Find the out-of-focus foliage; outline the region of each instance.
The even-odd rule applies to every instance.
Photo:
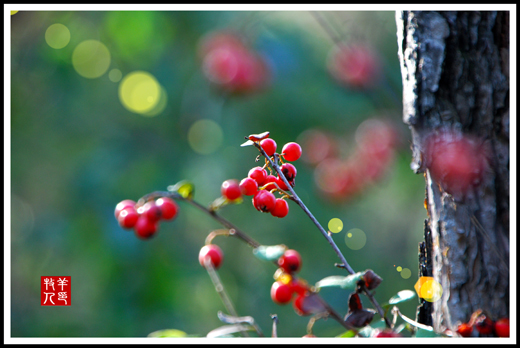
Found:
[[[295,190],[324,227],[334,217],[342,220],[343,230],[332,235],[356,272],[370,268],[383,278],[375,296],[382,304],[400,290],[412,289],[417,280],[417,246],[422,237],[424,185],[422,177],[414,175],[410,169],[409,134],[401,119],[401,86],[393,12],[175,12],[19,11],[11,16],[11,337],[145,337],[158,330],[175,329],[199,337],[222,325],[216,314],[224,308],[207,274],[196,259],[208,233],[222,226],[192,207],[179,201],[179,215],[174,222],[162,223],[158,234],[148,241],[139,240],[132,232],[121,229],[114,217],[115,204],[124,199],[136,199],[185,179],[195,184],[194,199],[206,205],[220,195],[220,183],[229,178],[242,179],[255,164],[256,148],[240,146],[247,135],[269,131],[281,151],[284,143],[303,140],[313,129],[336,139],[334,158],[346,161],[357,151],[356,128],[370,117],[392,123],[397,138],[384,172],[349,199],[329,199],[314,180],[318,163],[299,159]],[[214,238],[226,256],[218,272],[240,316],[252,316],[268,335],[273,312],[279,316],[278,336],[304,336],[308,318],[298,316],[291,307],[274,304],[269,295],[275,266],[254,256],[251,248],[235,238]],[[304,213],[291,201],[289,214],[282,219],[258,212],[246,198],[243,204],[226,206],[220,213],[265,246],[283,244],[300,252],[304,264],[299,275],[312,284],[328,276],[347,276],[345,271],[335,267],[337,256]],[[212,33],[230,30],[241,34],[248,47],[265,60],[270,74],[269,85],[253,93],[229,94],[205,78],[200,50],[201,39]],[[381,65],[380,80],[369,88],[348,85],[331,76],[328,64],[335,42],[370,44]],[[39,301],[41,275],[71,276],[71,307],[41,307]],[[320,293],[340,314],[348,312],[348,290],[325,287]],[[314,324],[314,335],[335,337],[345,330],[330,319]],[[367,238],[360,248],[348,247],[348,232],[355,228]],[[415,317],[415,301],[399,307],[409,317]],[[396,268],[412,270],[408,278]]]

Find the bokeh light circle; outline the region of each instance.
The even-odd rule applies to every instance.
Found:
[[[115,68],[110,70],[108,76],[110,81],[114,82],[118,82],[121,80],[122,76],[122,72],[118,69]]]
[[[399,272],[403,271],[402,270],[402,267],[400,266],[399,266],[395,269]]]
[[[334,218],[330,220],[328,224],[329,231],[333,233],[337,233],[341,231],[343,228],[343,223],[341,219],[338,218]]]
[[[411,274],[412,274],[410,269],[406,268],[403,268],[401,272],[400,271],[401,277],[404,279],[406,279],[410,278]]]
[[[438,301],[442,297],[443,291],[442,285],[438,282],[432,277],[423,277],[425,276],[419,278],[414,287],[419,297],[429,302],[433,302]]]
[[[20,11],[10,11],[10,14],[13,15],[17,13],[18,12]]]
[[[55,23],[48,27],[45,33],[45,39],[48,45],[55,49],[60,49],[68,45],[70,41],[70,32],[68,28],[64,25],[60,23]]]
[[[86,78],[97,78],[103,75],[108,69],[111,59],[110,52],[104,44],[96,40],[87,40],[80,43],[74,50],[72,56],[72,64],[77,73]]]
[[[223,139],[223,132],[220,126],[216,122],[207,119],[203,119],[196,122],[191,126],[188,132],[188,140],[189,144],[194,151],[200,154],[206,155],[214,152],[221,146]]]
[[[141,114],[145,115],[144,116],[152,117],[157,115],[161,113],[166,108],[167,104],[167,99],[168,101],[167,94],[165,89],[161,84],[160,87],[160,95],[158,103],[150,110]]]
[[[366,243],[366,234],[361,229],[357,228],[352,228],[354,229],[349,230],[345,237],[345,242],[348,247],[353,250],[358,250],[364,247]]]
[[[158,104],[161,94],[161,87],[155,77],[149,73],[142,71],[135,71],[126,75],[121,81],[119,87],[119,98],[124,107],[130,111],[136,113],[144,114],[152,110]]]

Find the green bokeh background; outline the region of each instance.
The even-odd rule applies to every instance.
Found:
[[[255,164],[256,149],[239,147],[246,135],[269,130],[280,147],[309,129],[322,129],[352,145],[355,128],[368,117],[380,117],[396,123],[400,136],[397,157],[383,179],[352,200],[340,204],[327,201],[319,193],[313,178],[313,168],[298,160],[297,192],[324,227],[335,216],[343,221],[344,229],[332,235],[356,272],[371,268],[385,280],[374,294],[381,304],[402,289],[412,289],[417,279],[417,247],[422,238],[424,186],[424,179],[410,171],[409,131],[401,120],[401,78],[397,53],[394,12],[325,12],[321,14],[344,41],[370,41],[384,62],[386,83],[367,93],[342,87],[329,76],[324,63],[334,43],[310,12],[172,11],[157,12],[21,11],[11,16],[11,337],[144,337],[156,330],[171,328],[202,336],[221,325],[216,312],[225,310],[205,270],[198,264],[197,255],[208,233],[222,226],[189,205],[180,203],[180,213],[175,221],[161,224],[158,235],[147,241],[138,240],[133,233],[120,228],[113,214],[116,203],[124,199],[134,199],[187,178],[196,186],[195,199],[205,205],[220,195],[220,183],[229,178],[242,179]],[[267,335],[271,335],[271,313],[279,316],[279,336],[302,337],[309,318],[296,315],[291,306],[274,305],[269,294],[275,266],[254,257],[249,247],[236,239],[222,237],[215,239],[226,255],[219,273],[240,315],[252,315]],[[246,35],[254,49],[267,57],[275,74],[272,85],[263,92],[247,96],[226,97],[210,86],[202,74],[196,46],[205,34],[230,27]],[[292,202],[288,217],[281,219],[257,212],[246,198],[244,204],[227,207],[220,213],[262,244],[285,244],[301,253],[304,265],[299,275],[312,284],[327,276],[347,274],[333,265],[339,261],[328,243],[301,210]],[[118,84],[110,81],[107,73],[96,79],[85,79],[74,70],[70,60],[75,47],[87,38],[104,42],[112,55],[109,69],[118,68],[124,75],[139,69],[153,74],[166,91],[169,101],[164,111],[155,117],[144,117],[124,109],[118,97]],[[209,156],[195,153],[186,136],[191,125],[199,119],[209,119],[221,125],[224,143]],[[40,307],[40,275],[72,276],[72,307]],[[56,22],[68,27],[72,38],[66,47],[54,50],[45,41],[45,30]],[[339,313],[346,314],[349,291],[328,287],[320,293]],[[368,237],[363,249],[352,251],[343,243],[347,230],[360,227]],[[317,321],[313,332],[318,336],[335,336],[345,331],[335,321]],[[404,314],[415,319],[417,299],[400,306]],[[413,276],[404,280],[395,267],[410,268]]]

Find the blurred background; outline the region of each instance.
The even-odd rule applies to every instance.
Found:
[[[240,181],[256,163],[257,150],[253,147],[240,147],[246,135],[269,131],[280,151],[285,142],[296,141],[302,145],[303,157],[294,163],[298,171],[294,189],[325,229],[332,218],[341,219],[344,228],[332,236],[354,270],[372,269],[384,279],[374,294],[380,304],[404,289],[413,289],[418,277],[418,244],[422,239],[424,218],[424,179],[410,170],[410,134],[402,120],[401,77],[398,59],[394,12],[361,12],[123,11],[19,11],[11,14],[11,337],[144,337],[157,330],[174,328],[199,337],[222,325],[216,313],[225,309],[197,255],[207,235],[221,225],[183,201],[176,220],[161,223],[158,233],[150,240],[139,240],[133,232],[121,228],[114,216],[115,205],[126,198],[134,200],[187,178],[195,185],[195,200],[207,206],[220,195],[222,181],[233,178]],[[299,317],[290,305],[276,305],[269,296],[276,266],[253,256],[251,248],[235,238],[218,237],[213,241],[223,249],[226,258],[218,272],[239,314],[253,316],[267,336],[271,336],[271,313],[279,316],[278,336],[302,337],[310,317]],[[284,244],[299,251],[304,263],[299,275],[312,284],[327,276],[348,274],[333,265],[339,260],[329,244],[298,206],[291,201],[289,215],[282,219],[258,212],[247,197],[242,204],[227,206],[220,213],[263,245]],[[40,307],[40,276],[71,276],[71,307]],[[348,311],[348,290],[325,288],[320,293],[342,316]],[[332,319],[314,324],[315,336],[333,337],[346,331]],[[418,298],[399,306],[404,314],[414,319]],[[366,308],[372,304],[363,298]]]

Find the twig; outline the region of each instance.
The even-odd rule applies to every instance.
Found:
[[[277,338],[277,330],[278,318],[276,314],[271,315],[271,317],[273,321],[272,332],[272,336],[273,338]]]
[[[316,226],[332,247],[342,262],[342,268],[344,268],[351,274],[356,273],[349,264],[330,235],[325,230],[297,195],[281,170],[278,164],[278,153],[273,154],[274,161],[268,156],[258,142],[253,143],[268,161],[278,174],[279,178],[282,179],[293,197],[293,200],[297,203]],[[367,289],[363,289],[363,291],[375,307],[382,319],[384,319],[387,326],[391,327],[388,319],[384,316],[384,312],[383,310],[373,296]]]

